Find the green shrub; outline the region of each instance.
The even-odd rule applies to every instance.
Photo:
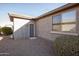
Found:
[[[3,33],[3,35],[9,35],[13,34],[13,31],[11,27],[2,27],[1,30]]]
[[[79,55],[79,37],[77,36],[68,36],[64,35],[62,36],[61,36],[57,38],[56,39],[54,42],[54,46],[56,54],[62,56],[68,56]]]
[[[0,36],[1,34],[1,27],[0,29]]]

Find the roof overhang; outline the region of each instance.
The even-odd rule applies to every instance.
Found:
[[[8,13],[10,20],[11,21],[13,22],[14,18],[22,19],[27,20],[33,20],[34,18],[34,17],[26,15],[22,15],[14,13]]]

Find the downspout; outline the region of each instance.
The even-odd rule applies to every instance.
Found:
[[[12,29],[13,27],[13,34],[12,37],[14,41],[14,21],[12,16],[10,16],[9,12],[8,14],[11,22],[13,22]]]
[[[14,19],[13,21],[13,41],[14,39]]]

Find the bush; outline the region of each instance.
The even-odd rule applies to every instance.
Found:
[[[1,27],[0,29],[0,36],[1,34]]]
[[[55,52],[58,54],[56,55],[67,56],[79,55],[79,37],[77,36],[63,36],[65,35],[61,36],[57,38],[56,39],[54,42]]]
[[[2,27],[1,30],[4,36],[5,35],[9,35],[13,34],[13,32],[12,28],[8,27]]]

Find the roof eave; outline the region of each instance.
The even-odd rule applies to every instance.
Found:
[[[69,3],[65,5],[60,7],[48,12],[37,17],[35,18],[38,19],[39,19],[48,15],[55,13],[64,9],[66,9],[73,6],[79,5],[79,3]]]
[[[11,22],[13,22],[13,18],[8,12],[9,17]]]
[[[13,22],[14,18],[22,19],[27,20],[31,20],[35,18],[26,18],[28,17],[24,18],[26,17],[14,16],[8,13],[9,17],[11,22]]]

